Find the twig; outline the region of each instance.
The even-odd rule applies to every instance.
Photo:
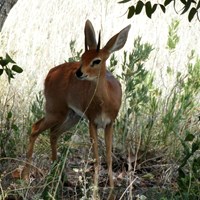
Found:
[[[129,185],[126,189],[121,196],[119,200],[122,200],[123,197],[129,189],[131,186],[132,188],[133,183],[139,178],[137,176]]]

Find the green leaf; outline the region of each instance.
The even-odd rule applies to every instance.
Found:
[[[23,71],[23,69],[17,65],[13,65],[12,68],[12,70],[18,73],[22,73]]]
[[[189,133],[189,135],[188,133],[185,139],[185,141],[191,141],[189,142],[194,141],[192,140],[196,137],[194,135]]]
[[[8,81],[10,82],[11,78],[14,78],[14,75],[12,71],[10,70],[12,69],[6,68],[5,67],[5,71],[8,77]]]
[[[4,70],[2,69],[0,69],[0,77],[2,75]]]
[[[164,5],[165,6],[169,5],[172,1],[175,1],[173,0],[165,0]]]
[[[191,1],[187,1],[187,2],[183,8],[184,8],[181,14],[183,14],[188,11],[191,5]]]
[[[0,59],[0,64],[3,68],[4,67],[10,62],[8,60],[4,59]]]
[[[188,19],[190,23],[191,22],[194,16],[197,12],[197,9],[193,7],[190,11],[188,15]]]
[[[178,170],[179,176],[179,178],[185,178],[185,172],[181,169]]]
[[[179,0],[184,4],[186,4],[188,2],[185,0]]]
[[[12,118],[12,112],[10,112],[12,111],[8,112],[7,116],[7,120],[8,119]]]
[[[168,65],[167,68],[167,72],[169,75],[173,75],[174,71],[173,72],[173,68],[169,67]]]
[[[135,13],[137,15],[141,13],[143,6],[144,8],[144,3],[142,1],[138,1],[136,6]]]
[[[196,8],[198,10],[200,7],[200,0],[199,0]]]
[[[152,12],[152,6],[150,1],[148,1],[145,5],[146,13],[149,18],[151,18]]]
[[[161,9],[163,12],[164,14],[166,11],[166,9],[164,5],[160,4],[159,4]]]
[[[6,52],[6,60],[10,63],[15,63],[15,62]]]
[[[154,13],[158,5],[159,4],[154,4],[152,8],[151,12]]]
[[[9,78],[14,78],[13,74],[11,70],[12,69],[6,68],[5,70],[7,75],[8,75]]]
[[[18,131],[19,129],[17,125],[16,124],[12,124],[11,128],[15,131]]]
[[[193,153],[199,149],[200,147],[200,142],[197,141],[193,143],[192,146],[192,153]]]
[[[129,8],[128,15],[128,19],[129,19],[134,15],[135,11],[135,7],[134,6],[130,6]]]
[[[126,3],[132,0],[124,0],[117,3]]]

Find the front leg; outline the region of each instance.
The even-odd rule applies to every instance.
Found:
[[[89,123],[89,128],[90,136],[93,148],[93,155],[95,160],[94,167],[95,172],[94,177],[94,184],[96,190],[98,188],[98,184],[99,168],[99,162],[98,147],[97,131],[97,127],[94,123],[90,122]]]
[[[111,123],[107,125],[105,129],[105,136],[106,152],[106,156],[108,169],[108,173],[110,186],[112,188],[114,188],[113,176],[112,169],[112,145],[113,129],[113,124]]]

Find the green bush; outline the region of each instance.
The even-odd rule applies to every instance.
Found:
[[[9,106],[10,102],[8,101],[12,101],[10,97],[5,100],[6,102],[1,106],[0,117],[0,156],[2,157],[11,156],[15,155],[17,148],[20,135],[20,129],[17,121],[13,111],[14,103],[12,102],[13,105]],[[23,72],[22,68],[18,66],[14,60],[6,53],[6,54],[5,58],[1,57],[0,58],[0,76],[5,72],[8,78],[9,84],[12,78],[13,79],[15,75],[15,73],[21,73]],[[0,102],[3,103],[1,98]]]

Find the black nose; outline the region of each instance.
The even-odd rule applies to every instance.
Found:
[[[76,75],[79,79],[83,74],[81,71],[81,66],[76,72]]]

